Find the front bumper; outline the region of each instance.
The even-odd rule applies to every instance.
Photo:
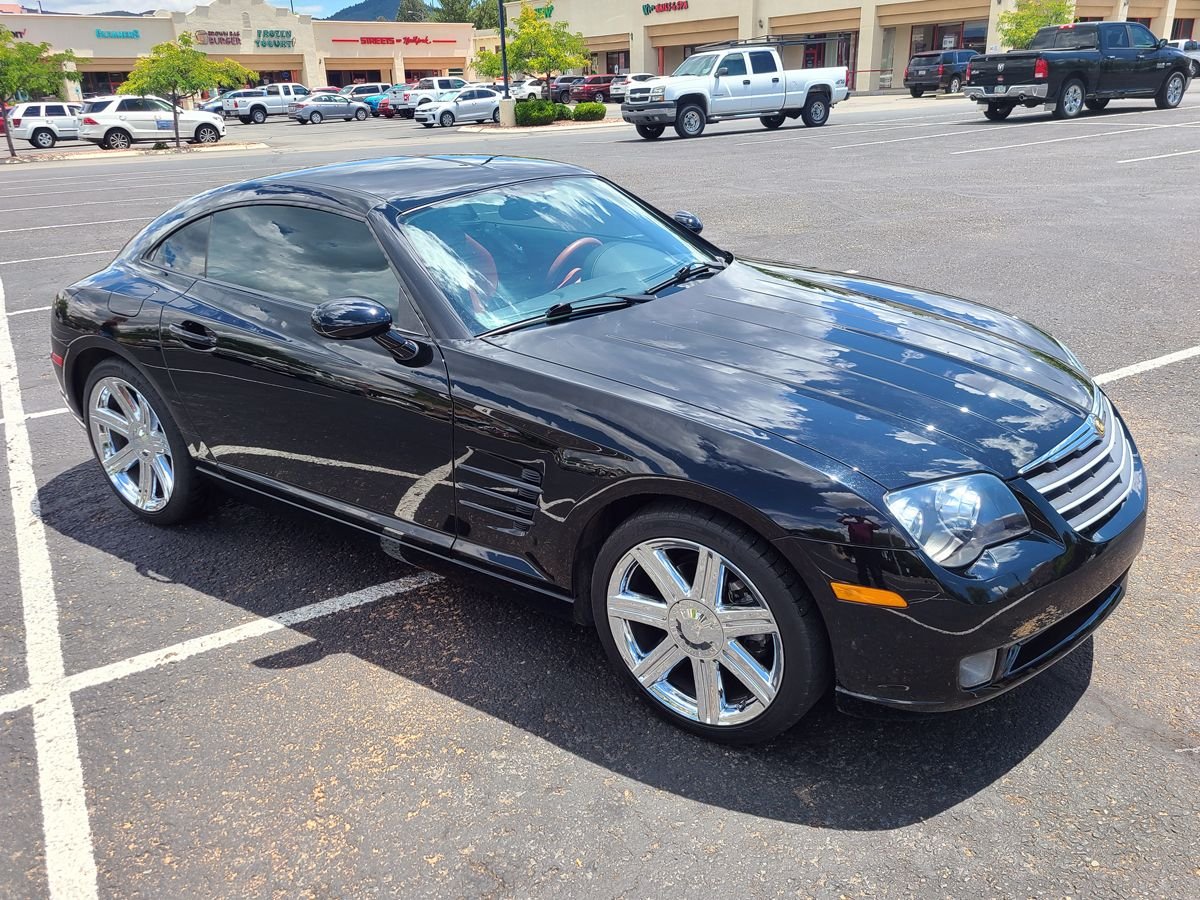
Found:
[[[1037,100],[1044,101],[1048,94],[1048,85],[1044,83],[1037,84],[978,86],[967,86],[963,88],[964,98],[980,103],[1005,102],[1014,102],[1019,103],[1028,100]]]
[[[622,119],[629,124],[666,125],[672,124],[676,121],[677,105],[675,101],[661,101],[634,105],[627,102],[621,105]]]
[[[803,574],[825,621],[835,662],[838,692],[844,696],[913,711],[940,712],[971,706],[996,697],[1052,666],[1088,639],[1124,597],[1127,575],[1143,544],[1147,506],[1144,471],[1135,450],[1135,478],[1138,484],[1115,516],[1089,539],[1074,533],[1043,499],[1022,495],[1041,520],[1028,535],[1003,545],[993,567],[956,573],[932,569],[913,551],[783,538],[775,543]],[[910,605],[899,609],[844,602],[833,597],[831,582],[877,586],[901,594]],[[959,667],[965,657],[996,651],[992,672],[981,685],[961,687]]]

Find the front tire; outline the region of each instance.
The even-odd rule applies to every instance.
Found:
[[[214,144],[219,142],[221,136],[217,128],[210,124],[202,124],[196,130],[194,137],[195,141],[200,144]]]
[[[160,525],[172,525],[192,517],[198,510],[203,499],[203,489],[184,440],[165,402],[151,384],[132,366],[122,360],[110,359],[100,363],[88,375],[83,396],[85,422],[94,453],[110,486],[123,505],[142,520]]]
[[[359,109],[354,112],[354,119],[357,121],[362,121],[366,120],[368,114],[365,110]]]
[[[1053,111],[1053,117],[1061,119],[1072,119],[1078,117],[1084,108],[1086,93],[1084,84],[1079,78],[1072,78],[1065,82],[1060,89],[1059,95]]]
[[[769,130],[776,130],[784,124],[785,118],[784,114],[773,115],[760,117],[760,121],[763,126]]]
[[[455,121],[455,117],[453,113],[447,110],[442,113],[439,118],[439,124],[443,127],[449,127],[453,125]]]
[[[56,143],[56,137],[52,131],[48,129],[43,128],[37,130],[32,134],[29,142],[34,147],[40,149],[50,149],[54,147]]]
[[[1186,87],[1186,82],[1182,73],[1174,72],[1165,81],[1155,98],[1156,107],[1160,109],[1172,109],[1180,106]]]
[[[309,123],[314,124],[319,124],[323,121],[323,117],[321,113],[317,111],[313,111],[310,115],[308,119]]]
[[[1011,104],[989,103],[984,107],[983,111],[986,118],[991,121],[1002,121],[1008,118],[1015,107]]]
[[[636,124],[635,128],[638,135],[647,140],[657,140],[664,132],[665,126],[661,125],[641,124]]]
[[[829,101],[822,95],[808,98],[801,112],[801,116],[805,125],[809,127],[819,127],[825,125],[828,120],[829,110]]]
[[[682,728],[715,741],[743,744],[767,741],[793,726],[825,692],[832,678],[826,630],[799,577],[767,541],[737,521],[704,507],[668,502],[650,506],[618,527],[598,554],[591,584],[592,608],[599,636],[614,669],[660,716]]]
[[[674,125],[675,130],[679,137],[686,138],[699,137],[703,132],[706,125],[706,116],[704,110],[697,104],[688,104],[678,111],[677,118]]]
[[[599,92],[593,97],[593,102],[606,103],[606,96],[603,92]]]

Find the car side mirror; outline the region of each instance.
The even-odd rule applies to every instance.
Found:
[[[1158,49],[1162,49],[1166,47],[1168,42],[1166,38],[1160,38],[1157,43]]]
[[[391,313],[377,301],[360,297],[348,297],[327,301],[314,308],[311,314],[312,329],[323,337],[336,340],[353,340],[376,337],[386,334],[392,327]]]
[[[719,67],[716,72],[716,76],[719,77],[728,75],[728,67]]]
[[[691,213],[686,211],[677,211],[673,217],[676,222],[696,234],[700,234],[703,229],[703,223],[698,217]]]

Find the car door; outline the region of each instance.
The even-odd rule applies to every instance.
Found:
[[[46,104],[44,108],[44,115],[60,139],[71,139],[77,136],[76,118],[65,104]]]
[[[134,139],[142,140],[155,139],[158,134],[156,122],[158,117],[156,108],[146,98],[130,97],[125,97],[118,102],[114,110],[118,125],[125,128]]]
[[[406,292],[367,222],[334,209],[270,202],[231,207],[187,226],[207,233],[206,265],[186,293],[163,308],[162,355],[179,403],[201,444],[199,454],[254,481],[268,480],[328,501],[369,511],[381,521],[403,520],[425,535],[443,535],[453,520],[453,502],[448,378],[443,359],[426,334]],[[309,318],[319,302],[347,296],[365,297],[382,303],[393,313],[393,336],[418,341],[423,353],[405,364],[374,340],[332,340],[315,334]]]
[[[1170,64],[1167,54],[1158,47],[1158,40],[1149,29],[1138,23],[1128,23],[1131,44],[1135,55],[1133,66],[1135,90],[1146,93],[1157,92],[1165,78]]]
[[[749,111],[751,107],[751,85],[744,53],[739,51],[725,54],[716,66],[716,72],[720,74],[714,80],[713,95],[711,99],[711,109],[714,114],[731,114]]]
[[[1101,68],[1098,88],[1100,92],[1105,94],[1124,93],[1136,90],[1137,77],[1135,73],[1136,51],[1132,48],[1128,27],[1125,23],[1103,23],[1100,28],[1101,54]]]
[[[768,50],[748,51],[750,66],[751,94],[751,109],[756,110],[779,110],[783,108],[785,87],[775,54]]]

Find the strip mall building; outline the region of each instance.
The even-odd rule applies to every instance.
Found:
[[[216,57],[229,57],[257,72],[263,82],[295,81],[314,87],[365,82],[395,82],[432,75],[462,74],[474,53],[472,24],[322,21],[256,0],[218,0],[185,13],[162,11],[141,17],[20,14],[0,14],[0,24],[31,42],[48,42],[56,51],[71,50],[77,55],[81,82],[66,84],[72,100],[84,95],[110,93],[125,80],[137,57],[148,54],[154,45],[177,38],[181,32],[192,32],[200,49]]]
[[[592,56],[592,70],[605,73],[630,71],[668,74],[697,47],[711,42],[771,35],[808,38],[810,42],[785,48],[786,63],[793,68],[844,65],[851,69],[851,83],[858,91],[900,85],[906,63],[915,52],[958,47],[994,52],[1002,49],[997,26],[998,15],[1014,6],[1014,0],[901,0],[894,2],[831,0],[674,0],[665,3],[646,0],[541,0],[532,4],[541,16],[565,23],[586,37]],[[1159,37],[1192,38],[1200,10],[1200,0],[1076,0],[1076,16],[1082,20],[1132,20],[1144,23]],[[520,11],[521,2],[507,3],[510,19]]]

